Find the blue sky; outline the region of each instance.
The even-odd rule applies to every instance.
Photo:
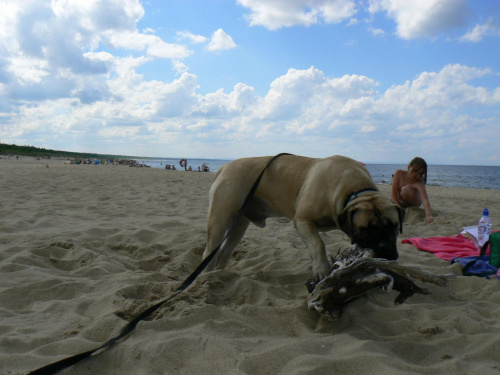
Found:
[[[431,164],[500,165],[500,2],[493,0],[188,0],[147,1],[127,0],[35,0],[0,1],[0,142],[62,150],[156,157],[195,157],[228,159],[286,152],[321,158],[339,153],[366,162],[389,162],[406,163],[415,156],[422,156]]]

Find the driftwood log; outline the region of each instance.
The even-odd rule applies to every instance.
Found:
[[[411,278],[441,286],[446,286],[449,278],[454,277],[454,274],[443,274],[439,275],[414,267],[403,266],[396,261],[390,261],[379,258],[373,258],[374,252],[369,249],[362,249],[354,244],[352,247],[340,252],[333,260],[333,264],[328,276],[316,284],[312,281],[308,281],[306,285],[310,293],[307,299],[307,303],[310,309],[314,309],[332,320],[338,319],[342,313],[345,305],[350,301],[361,296],[373,288],[377,287],[386,290],[395,290],[400,292],[394,302],[399,305],[415,293],[430,294],[428,290],[420,287],[413,282]]]

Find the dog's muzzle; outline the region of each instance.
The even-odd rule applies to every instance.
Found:
[[[397,260],[399,256],[396,244],[394,243],[385,242],[381,242],[378,246],[372,247],[374,248],[375,256],[378,258],[383,258],[389,260]]]

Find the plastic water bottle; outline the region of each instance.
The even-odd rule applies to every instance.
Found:
[[[485,208],[483,212],[483,216],[480,219],[478,223],[478,247],[480,251],[485,242],[487,242],[492,229],[492,224],[491,220],[489,216],[489,212],[487,208]]]

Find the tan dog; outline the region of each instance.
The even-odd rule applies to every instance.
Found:
[[[313,274],[316,280],[322,280],[329,272],[330,266],[319,231],[339,229],[346,233],[352,242],[364,248],[372,248],[376,256],[392,260],[397,259],[398,255],[396,243],[398,231],[402,231],[403,214],[402,210],[379,192],[366,168],[360,163],[347,157],[335,156],[319,159],[290,155],[283,155],[273,161],[264,174],[255,194],[241,219],[208,266],[207,271],[223,268],[229,259],[233,250],[241,240],[250,222],[260,227],[265,227],[267,217],[286,217],[292,220],[298,233],[309,249],[313,263]],[[257,177],[272,157],[257,157],[236,160],[225,165],[217,172],[215,181],[210,190],[210,201],[207,222],[207,242],[204,257],[208,256],[223,240]]]

